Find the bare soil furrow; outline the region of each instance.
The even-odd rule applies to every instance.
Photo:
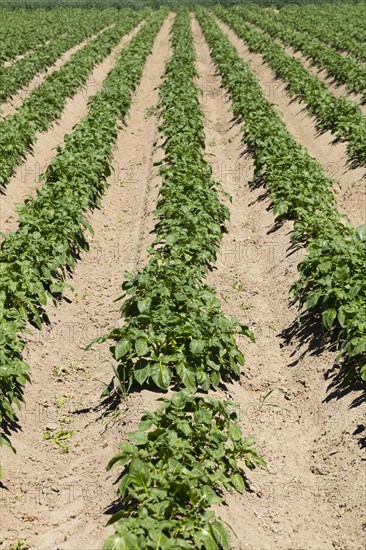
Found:
[[[362,421],[360,408],[351,408],[353,395],[326,403],[329,382],[326,378],[336,355],[327,349],[315,351],[295,338],[288,342],[283,336],[297,320],[297,309],[289,303],[288,290],[297,277],[297,264],[305,252],[289,253],[292,224],[287,222],[274,232],[275,221],[270,202],[262,189],[252,189],[253,159],[243,152],[240,127],[232,121],[231,106],[215,70],[207,46],[195,20],[193,26],[198,57],[199,84],[203,92],[201,104],[206,116],[207,161],[211,164],[215,178],[232,197],[230,222],[222,243],[217,264],[208,279],[220,298],[225,313],[249,324],[256,334],[257,342],[253,345],[245,339],[238,341],[247,359],[240,382],[228,385],[226,394],[239,404],[238,411],[243,434],[255,436],[257,449],[268,462],[268,471],[257,470],[249,474],[251,493],[225,495],[226,504],[218,510],[231,535],[233,549],[290,550],[297,549],[328,550],[335,549],[361,549],[363,541],[363,478],[362,451],[353,432]]]
[[[140,24],[130,33],[124,36],[116,48],[100,63],[94,69],[85,85],[72,97],[67,99],[63,113],[61,118],[53,123],[51,127],[45,132],[39,132],[32,151],[27,154],[24,160],[19,166],[8,183],[6,195],[0,197],[0,228],[3,233],[8,233],[17,229],[18,223],[18,216],[16,210],[16,204],[22,203],[27,195],[35,195],[37,189],[41,186],[40,175],[44,172],[56,153],[56,148],[64,145],[64,138],[67,134],[71,133],[73,129],[88,112],[88,100],[102,88],[103,82],[115,64],[117,57],[121,51],[137,32],[140,27]]]
[[[328,131],[321,134],[317,131],[315,119],[308,114],[304,103],[290,98],[286,91],[286,83],[276,78],[275,74],[265,62],[260,54],[251,53],[245,43],[224,23],[217,19],[219,26],[227,35],[245,61],[249,63],[251,69],[257,78],[266,98],[278,108],[289,131],[300,144],[307,148],[311,156],[315,158],[323,167],[326,174],[336,181],[333,189],[339,211],[346,214],[354,225],[358,226],[366,223],[366,195],[365,170],[361,167],[351,169],[345,143],[335,142],[332,133]]]
[[[108,345],[95,345],[89,353],[83,347],[95,337],[120,324],[119,305],[112,301],[121,294],[124,270],[136,270],[137,246],[140,234],[148,235],[152,225],[159,180],[152,161],[157,124],[156,116],[145,117],[146,110],[157,105],[159,86],[170,51],[169,34],[172,17],[164,23],[158,35],[134,98],[127,126],[119,131],[109,188],[101,207],[90,215],[90,222],[95,231],[90,251],[81,258],[70,281],[74,288],[58,307],[48,306],[51,326],[29,338],[26,360],[33,366],[32,383],[25,388],[27,405],[21,412],[21,431],[12,438],[18,454],[13,456],[10,451],[3,452],[4,470],[1,513],[1,538],[5,549],[19,538],[27,539],[31,550],[48,550],[52,548],[71,550],[100,549],[107,534],[113,532],[113,528],[104,529],[116,492],[117,470],[106,474],[105,466],[117,450],[119,443],[128,431],[135,428],[144,409],[155,405],[157,394],[143,391],[131,396],[114,411],[120,412],[117,418],[107,414],[110,424],[100,421],[106,409],[99,406],[101,392],[112,377]],[[62,454],[57,446],[50,441],[43,441],[44,431],[60,429],[74,432],[69,441],[69,454]],[[147,228],[140,229],[145,215]]]

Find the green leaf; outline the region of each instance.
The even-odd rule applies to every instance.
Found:
[[[360,372],[360,376],[363,381],[366,381],[366,364],[365,364],[361,367]]]
[[[195,340],[193,339],[190,343],[190,349],[193,354],[201,354],[205,347],[203,340]]]
[[[128,339],[123,338],[116,343],[114,351],[114,356],[117,361],[127,354],[130,350],[130,343]]]
[[[203,528],[201,532],[197,533],[194,538],[195,542],[195,546],[198,548],[202,548],[202,545],[205,550],[220,550],[214,538],[214,536],[211,530],[211,526],[209,525]]]
[[[237,441],[241,440],[242,434],[241,436],[241,432],[238,426],[232,422],[230,422],[228,430],[229,436],[234,442]]]
[[[140,357],[144,356],[148,354],[149,348],[146,340],[142,338],[140,338],[135,341],[135,348],[136,352]]]
[[[134,444],[138,446],[144,445],[148,442],[147,434],[143,431],[137,430],[139,431],[132,432],[128,432],[127,434],[130,439]]]
[[[138,487],[147,491],[150,485],[150,474],[148,466],[143,462],[139,459],[134,459],[131,463],[129,469],[129,474],[130,482],[136,487]]]
[[[167,389],[169,387],[171,380],[171,375],[170,368],[162,363],[155,363],[151,368],[151,377],[157,386],[163,389]]]
[[[149,362],[148,361],[139,359],[136,364],[134,368],[134,377],[139,384],[143,385],[149,377],[151,373],[151,367]]]
[[[238,473],[235,473],[231,475],[230,480],[235,489],[241,494],[244,493],[245,489],[245,484],[242,476]]]
[[[188,368],[181,364],[177,370],[177,371],[183,383],[186,388],[193,392],[196,391],[196,378],[195,373],[192,369]]]
[[[214,538],[220,547],[224,550],[230,550],[230,543],[228,535],[225,529],[221,523],[217,521],[215,521],[215,522],[211,524],[211,530],[213,534]]]
[[[127,533],[120,534],[116,534],[109,537],[106,541],[103,547],[103,550],[139,550],[140,547],[137,536],[131,533]]]
[[[143,313],[149,310],[150,308],[151,302],[150,298],[146,298],[144,299],[138,300],[137,306],[140,313]]]
[[[328,309],[322,313],[322,317],[323,323],[326,329],[330,330],[332,327],[335,319],[337,315],[337,311],[335,309],[329,308],[331,309]]]

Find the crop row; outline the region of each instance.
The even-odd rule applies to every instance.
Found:
[[[246,42],[251,51],[259,52],[278,77],[287,83],[287,89],[290,94],[300,98],[307,106],[308,111],[316,118],[319,130],[330,130],[338,139],[347,143],[347,147],[350,158],[366,166],[366,120],[357,104],[342,97],[337,99],[318,78],[310,74],[300,61],[287,54],[283,48],[261,32],[257,31],[236,16],[234,12],[218,7],[215,11],[235,32],[238,36]]]
[[[107,185],[106,179],[110,173],[110,163],[119,123],[128,113],[133,92],[140,80],[144,64],[151,49],[154,38],[166,14],[158,11],[148,19],[142,28],[121,53],[117,62],[105,81],[102,90],[91,99],[89,113],[65,139],[65,145],[50,164],[43,178],[44,182],[36,197],[28,199],[20,211],[20,221],[18,230],[8,235],[1,244],[0,257],[1,332],[0,349],[0,424],[2,428],[0,443],[10,445],[9,429],[16,420],[16,410],[23,398],[23,385],[29,378],[29,366],[21,359],[25,343],[22,336],[29,322],[39,328],[42,322],[47,322],[46,304],[49,297],[56,302],[65,287],[64,278],[72,270],[81,251],[89,249],[85,231],[91,229],[86,219],[86,211],[96,206]]]
[[[67,98],[73,96],[76,92],[86,81],[93,67],[107,56],[125,33],[129,32],[142,18],[143,12],[135,13],[131,12],[126,15],[123,23],[105,31],[71,58],[61,69],[48,76],[42,84],[33,90],[29,97],[25,99],[14,115],[7,116],[0,124],[0,187],[5,187],[14,170],[36,140],[38,132],[46,130],[53,120],[57,120],[62,114]]]
[[[199,90],[194,81],[196,77],[195,54],[188,12],[180,11],[174,20],[172,37],[173,55],[166,68],[165,78],[160,90],[160,134],[163,139],[164,158],[159,169],[162,181],[157,207],[156,238],[149,249],[150,259],[147,265],[135,275],[126,273],[123,288],[127,296],[121,308],[123,324],[97,341],[112,340],[111,353],[117,364],[114,370],[118,380],[117,389],[125,392],[146,384],[151,388],[180,390],[170,399],[163,399],[163,406],[155,413],[146,412],[137,431],[129,434],[131,443],[122,443],[120,452],[109,464],[124,466],[119,485],[120,501],[117,511],[109,523],[115,524],[115,533],[106,541],[105,550],[116,548],[162,549],[179,548],[217,549],[230,547],[228,534],[209,507],[222,501],[221,488],[243,492],[246,486],[245,474],[237,461],[242,460],[249,469],[265,464],[251,447],[252,439],[243,439],[230,403],[197,395],[197,391],[207,391],[239,375],[243,357],[236,344],[235,335],[238,331],[253,339],[247,326],[224,316],[214,292],[203,280],[216,258],[224,224],[230,214],[219,198],[219,184],[212,179],[211,170],[204,158],[204,124],[199,102]]]
[[[82,10],[76,10],[72,12],[63,9],[26,11],[22,10],[11,11],[2,9],[0,12],[0,19],[2,23],[0,30],[0,66],[4,62],[15,58],[40,46],[46,42],[64,33],[75,20],[82,20],[87,14]],[[101,17],[106,21],[106,25],[112,23],[113,19],[113,12],[107,9]],[[97,12],[94,9],[93,16],[95,20],[101,11]]]
[[[81,20],[77,20],[73,19],[69,24],[67,33],[55,38],[45,45],[39,48],[33,53],[23,59],[18,61],[9,67],[0,67],[0,103],[4,102],[17,92],[22,87],[29,83],[36,74],[47,69],[66,51],[77,44],[106,27],[106,21],[102,18],[97,18],[94,13],[93,16],[86,17]]]
[[[242,7],[234,8],[233,12],[242,17],[246,20],[256,25],[268,33],[271,37],[280,39],[285,44],[305,54],[311,61],[315,65],[322,69],[325,68],[328,74],[338,82],[345,84],[352,92],[363,94],[363,99],[366,103],[366,68],[353,57],[345,56],[328,46],[323,44],[320,40],[309,35],[308,33],[296,31],[287,24],[282,23],[272,17],[264,10],[258,7],[251,6],[244,9]]]
[[[340,51],[347,51],[360,60],[366,60],[366,54],[364,44],[366,37],[365,32],[360,24],[364,16],[364,8],[362,4],[352,6],[347,3],[343,5],[338,3],[335,9],[334,5],[298,6],[294,5],[287,6],[281,10],[277,18],[293,27],[317,37],[320,40],[329,44]]]
[[[348,223],[344,223],[334,204],[334,197],[330,189],[332,181],[324,175],[322,168],[289,134],[282,120],[270,102],[265,99],[259,84],[250,69],[212,18],[204,11],[198,11],[199,20],[224,84],[231,96],[235,118],[245,123],[243,127],[243,138],[254,158],[255,164],[255,178],[258,184],[263,180],[269,191],[278,220],[291,219],[295,221],[293,241],[297,246],[307,246],[307,254],[298,267],[301,277],[292,290],[299,302],[321,314],[325,330],[336,328],[341,354],[345,359],[348,378],[360,377],[366,381],[366,289],[364,260],[366,256],[366,226],[355,229]]]

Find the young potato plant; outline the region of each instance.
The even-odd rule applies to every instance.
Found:
[[[89,249],[85,230],[91,229],[87,221],[86,211],[95,207],[105,191],[110,170],[110,164],[118,126],[128,113],[134,91],[140,80],[145,62],[151,50],[154,39],[166,15],[166,10],[154,12],[120,55],[116,65],[109,74],[101,91],[91,99],[89,113],[66,139],[64,148],[60,149],[43,176],[44,182],[36,197],[28,199],[20,210],[20,221],[18,230],[8,235],[0,245],[0,294],[1,298],[0,317],[2,331],[0,343],[0,424],[2,428],[0,444],[9,444],[9,425],[16,420],[15,407],[19,407],[22,397],[22,387],[29,377],[29,368],[22,359],[22,353],[25,343],[21,336],[29,321],[40,329],[42,322],[47,321],[45,306],[49,296],[56,302],[65,287],[64,279],[68,271],[72,270],[81,251]]]
[[[259,52],[278,77],[287,83],[287,90],[292,96],[299,97],[306,105],[309,112],[315,117],[320,130],[329,130],[340,140],[346,142],[349,158],[366,167],[366,118],[357,104],[343,97],[337,98],[328,90],[327,86],[316,77],[309,73],[299,60],[286,53],[282,46],[275,43],[271,37],[257,31],[247,24],[235,13],[220,6],[215,11],[236,33],[240,37],[247,43],[251,51]]]
[[[334,197],[330,190],[332,181],[324,175],[322,168],[291,136],[273,106],[266,100],[256,79],[230,42],[206,11],[198,10],[198,18],[224,83],[230,93],[233,103],[233,112],[236,119],[245,122],[243,129],[243,138],[253,156],[255,164],[255,178],[258,184],[263,182],[269,190],[277,220],[293,219],[295,223],[292,239],[297,245],[307,246],[308,254],[299,265],[300,279],[291,290],[298,299],[299,303],[322,313],[323,325],[326,330],[336,329],[341,354],[348,370],[347,380],[356,378],[366,380],[366,285],[365,268],[366,246],[366,227],[354,228],[342,219],[334,204]]]
[[[69,49],[84,40],[112,23],[110,16],[106,18],[104,13],[99,15],[92,12],[89,15],[86,11],[81,18],[71,16],[67,27],[67,33],[61,33],[47,44],[37,49],[29,55],[13,64],[9,67],[0,67],[0,80],[1,84],[0,95],[0,103],[4,102],[13,95],[19,89],[29,83],[36,74],[44,71],[55,63],[59,57]]]
[[[290,26],[318,38],[321,42],[326,43],[342,53],[346,52],[361,61],[366,61],[366,53],[364,45],[366,38],[366,33],[363,27],[359,23],[364,14],[364,7],[362,3],[353,5],[347,4],[338,4],[336,10],[332,4],[324,4],[322,5],[318,4],[301,5],[289,4],[281,10],[276,18]],[[346,25],[346,17],[350,15],[352,16]]]
[[[253,439],[243,439],[237,424],[237,415],[230,402],[220,402],[213,398],[190,394],[189,390],[182,390],[169,399],[159,399],[164,403],[155,413],[145,412],[137,431],[128,434],[131,443],[125,442],[120,445],[120,452],[109,462],[108,469],[115,465],[124,467],[119,483],[120,510],[114,514],[109,522],[113,524],[117,532],[106,541],[104,549],[109,550],[120,548],[157,549],[184,548],[230,549],[229,537],[222,523],[215,519],[215,513],[208,509],[213,505],[223,502],[222,489],[243,493],[246,488],[244,467],[250,469],[266,465],[252,448]]]

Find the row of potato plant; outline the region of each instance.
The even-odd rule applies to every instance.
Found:
[[[287,90],[290,95],[298,97],[305,103],[310,114],[315,117],[319,130],[324,131],[329,130],[335,135],[337,139],[345,142],[350,159],[362,165],[366,165],[366,118],[362,113],[360,107],[357,103],[348,100],[344,97],[337,98],[328,90],[327,86],[305,68],[301,61],[288,54],[281,45],[277,44],[272,38],[255,29],[249,25],[233,11],[219,7],[214,11],[220,18],[232,28],[239,38],[243,39],[251,51],[258,52],[273,70],[278,78],[282,79],[287,85]]]
[[[215,260],[222,235],[223,225],[229,216],[228,208],[220,202],[220,185],[212,179],[211,169],[204,159],[204,122],[199,103],[199,90],[196,84],[195,51],[188,12],[180,11],[174,21],[172,33],[173,55],[167,65],[164,81],[160,89],[159,111],[162,121],[159,129],[163,139],[164,159],[159,167],[162,183],[157,208],[156,238],[149,249],[150,259],[147,265],[135,275],[127,273],[123,288],[128,296],[121,308],[123,324],[97,341],[112,340],[111,353],[118,364],[114,369],[118,379],[118,385],[128,392],[134,386],[176,390],[171,399],[162,399],[163,403],[156,413],[146,412],[136,432],[128,433],[131,443],[122,443],[120,453],[111,460],[109,467],[116,464],[124,467],[120,478],[118,510],[110,520],[115,527],[115,534],[107,539],[104,550],[123,548],[156,549],[185,548],[230,549],[229,535],[210,507],[223,501],[222,492],[224,488],[242,493],[246,488],[245,473],[238,463],[241,459],[249,470],[264,463],[252,448],[253,440],[242,436],[232,404],[198,394],[216,388],[221,383],[239,375],[244,359],[236,344],[235,333],[240,332],[253,339],[247,326],[224,316],[214,292],[203,280]]]
[[[366,61],[366,53],[364,45],[366,38],[366,32],[360,23],[364,16],[364,7],[362,3],[353,5],[347,3],[343,4],[337,3],[336,7],[333,3],[327,4],[322,4],[318,3],[313,5],[299,5],[291,4],[283,7],[278,14],[272,12],[275,18],[299,30],[304,31],[344,53],[349,53],[353,56],[362,61]]]
[[[50,40],[50,42],[39,48],[29,55],[7,67],[0,67],[0,103],[4,102],[12,96],[23,86],[29,83],[36,74],[46,70],[49,67],[53,65],[62,54],[80,42],[100,31],[105,27],[112,22],[107,19],[92,14],[80,20],[74,18],[69,24],[67,33]]]
[[[288,25],[273,18],[269,13],[258,6],[243,7],[239,6],[233,12],[267,32],[272,38],[279,39],[286,45],[293,47],[297,51],[302,52],[313,64],[321,69],[326,69],[328,76],[332,77],[336,82],[345,84],[349,90],[363,95],[363,101],[366,101],[366,68],[353,57],[343,55],[314,37],[305,32],[301,32],[294,29]]]
[[[294,219],[295,223],[292,239],[299,246],[307,246],[307,254],[298,267],[301,277],[291,290],[301,304],[320,313],[326,330],[336,329],[340,350],[340,356],[344,357],[348,380],[356,376],[366,381],[366,284],[365,273],[366,241],[366,225],[356,229],[338,213],[330,187],[333,181],[325,176],[322,167],[290,135],[283,121],[271,103],[266,100],[257,79],[213,19],[204,11],[198,11],[199,20],[224,84],[233,100],[233,111],[236,119],[243,122],[243,138],[253,156],[255,164],[255,180],[258,184],[263,182],[269,190],[277,220]]]
[[[26,54],[28,52],[35,49],[50,40],[65,33],[65,31],[75,19],[82,19],[85,13],[84,10],[76,9],[72,11],[63,9],[47,10],[42,9],[26,10],[8,10],[0,8],[0,19],[2,23],[0,30],[0,65],[12,60],[15,60],[17,56]],[[105,10],[106,15],[102,14],[102,18],[109,18],[112,23],[114,13],[113,10]],[[96,18],[98,14],[97,10],[90,10],[90,16]]]
[[[61,117],[67,98],[73,96],[85,83],[94,66],[102,61],[111,51],[116,44],[121,40],[121,36],[130,31],[141,19],[147,12],[128,12],[122,23],[104,32],[78,52],[64,65],[58,70],[48,76],[41,85],[35,88],[13,115],[7,116],[0,124],[0,188],[6,186],[14,170],[34,144],[37,138],[37,133],[46,130],[53,121]]]
[[[48,297],[55,302],[60,298],[65,287],[65,277],[74,267],[77,258],[83,250],[89,250],[86,231],[91,228],[87,221],[87,211],[95,207],[106,189],[113,149],[120,120],[125,118],[129,110],[133,93],[140,80],[145,61],[152,48],[153,41],[166,15],[165,11],[158,11],[148,19],[142,28],[121,53],[116,63],[104,83],[102,90],[91,99],[89,113],[75,128],[72,134],[65,137],[65,146],[59,149],[43,177],[43,185],[35,198],[29,198],[20,209],[19,228],[4,239],[0,249],[0,292],[1,300],[0,317],[1,327],[0,352],[0,424],[2,429],[0,444],[10,445],[9,435],[12,425],[17,421],[16,410],[23,399],[23,386],[29,378],[30,367],[23,361],[22,354],[25,344],[23,335],[29,321],[40,329],[43,322],[48,322],[46,307]]]

